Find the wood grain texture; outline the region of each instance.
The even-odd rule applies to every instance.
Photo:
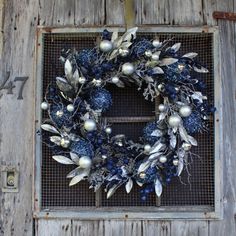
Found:
[[[34,49],[35,35],[38,17],[38,0],[23,0],[21,1],[14,0],[10,1],[5,1],[3,30],[4,34],[3,41],[3,56],[0,62],[1,79],[5,76],[7,71],[10,71],[10,80],[12,80],[17,76],[30,76],[24,88],[23,94],[24,100],[17,100],[20,83],[16,83],[16,87],[13,95],[6,95],[6,91],[0,92],[4,94],[0,100],[0,135],[1,139],[0,146],[0,164],[15,166],[19,171],[19,193],[4,193],[0,192],[0,207],[1,211],[0,222],[0,235],[32,235],[32,187],[33,153],[33,145],[34,105],[33,101],[34,95]]]
[[[118,0],[106,0],[106,25],[125,25],[123,2],[124,1]],[[142,1],[140,0],[135,0],[134,3],[135,19],[135,23],[137,24],[141,24],[141,7]]]
[[[169,235],[180,236],[208,236],[208,225],[207,221],[178,221],[178,220],[171,223],[171,234]]]
[[[36,228],[37,228],[36,232],[36,236],[71,236],[72,234],[72,227],[71,220],[53,220],[41,219],[36,222]],[[81,236],[85,234],[73,234],[76,235]],[[91,235],[92,236],[91,234],[87,234],[87,236]]]
[[[87,1],[81,0],[76,0],[75,3],[75,25],[86,25],[101,26],[105,24],[105,0],[85,0]]]
[[[72,235],[87,236],[100,236],[104,235],[104,226],[103,221],[80,221],[74,220],[72,223]]]
[[[143,236],[157,236],[155,235],[162,236],[171,236],[170,227],[170,221],[143,221]]]

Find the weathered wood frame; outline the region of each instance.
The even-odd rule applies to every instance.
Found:
[[[35,133],[34,170],[34,175],[33,188],[34,192],[33,197],[33,210],[35,218],[68,218],[89,220],[102,219],[187,219],[194,219],[198,220],[205,219],[222,219],[223,215],[222,192],[222,137],[222,95],[221,90],[222,84],[220,74],[220,53],[218,33],[218,27],[190,27],[146,26],[140,26],[139,32],[172,33],[212,33],[214,41],[214,87],[215,105],[217,109],[215,116],[215,171],[214,175],[215,185],[215,205],[214,209],[200,206],[172,207],[159,207],[155,208],[151,207],[133,207],[119,208],[115,207],[111,208],[99,208],[94,207],[84,208],[72,208],[67,208],[55,210],[41,210],[41,143],[40,138],[36,133],[36,131],[40,129],[41,119],[41,112],[40,105],[42,97],[42,83],[41,85],[42,71],[43,41],[43,34],[52,33],[65,33],[102,32],[103,28],[94,27],[86,28],[78,28],[74,27],[70,28],[59,28],[39,27],[37,31],[36,46],[36,59],[35,88],[36,92],[35,105]],[[108,27],[111,31],[117,28]],[[124,28],[119,28],[120,31],[124,31]]]

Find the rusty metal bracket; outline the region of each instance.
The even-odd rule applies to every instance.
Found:
[[[215,11],[214,13],[213,11],[213,18],[218,19],[228,20],[232,21],[236,21],[236,13],[224,12]]]

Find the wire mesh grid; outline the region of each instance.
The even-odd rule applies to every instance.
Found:
[[[102,191],[98,205],[96,202],[96,196],[94,192],[88,189],[88,183],[82,182],[72,187],[68,186],[69,181],[65,176],[71,169],[70,167],[56,163],[51,157],[52,154],[46,145],[42,144],[42,165],[41,170],[42,180],[42,208],[75,207],[90,207],[94,206],[109,207],[114,206],[118,207],[127,206],[157,206],[157,199],[153,193],[145,203],[140,200],[139,187],[135,186],[129,195],[126,194],[124,188],[120,188],[110,199],[106,200],[106,194]],[[189,205],[214,206],[214,123],[212,118],[209,124],[209,131],[195,136],[199,143],[198,147],[193,148],[193,154],[188,169],[183,172],[180,179],[176,177],[164,190],[160,200],[160,206],[182,206]],[[60,54],[62,49],[71,49],[75,48],[79,50],[93,47],[96,43],[97,37],[100,35],[96,33],[59,33],[55,34],[43,34],[43,91],[44,93],[48,84],[55,80],[55,76],[63,75],[63,67],[59,61]],[[198,52],[198,58],[209,70],[209,74],[202,74],[201,77],[207,82],[207,88],[206,92],[211,103],[214,103],[213,50],[213,35],[209,33],[139,33],[138,37],[152,38],[157,36],[162,40],[172,38],[172,43],[179,42],[183,43],[179,53],[194,52]],[[128,87],[124,89],[120,89],[110,86],[108,88],[112,94],[113,100],[113,107],[103,116],[110,117],[117,117],[130,116],[134,117],[143,116],[155,116],[155,104],[143,99],[141,91],[137,91],[135,87]],[[145,126],[145,122],[129,123],[121,123],[113,124],[113,134],[123,133],[136,142],[141,135],[143,126]],[[43,113],[43,117],[46,118],[46,113]]]

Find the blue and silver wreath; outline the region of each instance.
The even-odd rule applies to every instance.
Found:
[[[56,78],[56,82],[48,86],[41,108],[47,110],[50,120],[41,125],[42,129],[47,132],[45,136],[47,145],[53,150],[53,159],[62,164],[76,166],[66,177],[71,179],[69,185],[74,185],[83,180],[87,180],[92,188],[96,191],[103,187],[107,193],[107,198],[111,197],[119,187],[124,186],[128,194],[131,190],[134,183],[140,185],[141,199],[146,200],[149,193],[155,192],[158,197],[161,195],[163,187],[169,183],[173,177],[179,176],[187,164],[192,146],[197,146],[197,142],[192,135],[207,130],[207,120],[215,109],[207,103],[207,97],[202,93],[205,86],[204,81],[197,79],[197,73],[205,73],[209,71],[194,59],[198,53],[191,52],[184,55],[178,55],[181,43],[171,45],[171,40],[161,41],[157,38],[152,40],[136,38],[137,28],[131,28],[121,36],[117,32],[111,32],[104,30],[101,40],[98,46],[92,49],[85,49],[81,51],[72,50],[65,53],[60,58],[64,66],[64,75]],[[112,106],[112,95],[106,87],[111,83],[121,88],[131,83],[139,89],[144,88],[143,93],[144,98],[153,101],[160,95],[162,102],[158,107],[159,111],[156,119],[146,125],[139,143],[135,143],[122,135],[112,135],[112,127],[102,118],[102,114]]]

